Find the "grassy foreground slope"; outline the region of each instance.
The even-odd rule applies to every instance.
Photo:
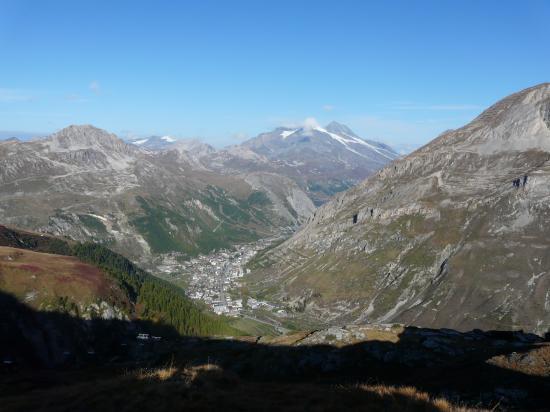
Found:
[[[40,311],[55,312],[88,321],[95,319],[119,321],[123,325],[136,321],[148,322],[145,332],[162,329],[164,334],[194,335],[198,336],[217,335],[233,335],[241,333],[229,325],[227,320],[204,312],[185,296],[182,290],[147,273],[122,256],[102,246],[90,243],[82,244],[44,235],[20,231],[0,226],[0,290],[6,311],[2,317],[2,326],[18,324],[18,311],[12,308],[16,304],[10,300],[9,295],[19,303]]]

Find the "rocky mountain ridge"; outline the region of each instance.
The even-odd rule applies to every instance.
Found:
[[[317,205],[322,204],[334,194],[349,188],[396,158],[398,154],[385,144],[359,137],[349,127],[333,121],[323,128],[317,125],[302,126],[294,128],[280,127],[270,132],[261,134],[240,144],[217,151],[208,145],[192,139],[175,139],[163,140],[158,137],[134,140],[133,144],[157,151],[167,151],[176,149],[190,157],[196,166],[227,175],[236,175],[245,176],[262,172],[279,175],[293,180],[312,200]]]
[[[235,147],[229,149],[221,155],[226,158],[219,162],[220,155],[210,164],[222,163],[218,170],[244,170],[253,171],[269,169],[276,173],[289,177],[299,185],[317,205],[324,203],[333,195],[351,187],[399,156],[389,147],[381,143],[360,138],[345,125],[336,122],[332,122],[323,128],[317,125],[304,126],[296,128],[278,128],[271,132],[261,134]]]
[[[272,180],[272,188],[265,190],[260,186],[251,184],[239,176],[226,176],[207,170],[188,151],[177,149],[160,152],[146,151],[124,142],[114,135],[89,125],[68,127],[46,138],[27,142],[0,142],[0,219],[6,224],[70,237],[77,240],[93,240],[102,242],[131,257],[149,258],[152,254],[174,251],[190,255],[250,240],[271,233],[281,227],[298,225],[313,212],[314,206],[307,196],[289,179]]]
[[[546,83],[512,95],[495,104],[465,127],[445,133],[407,157],[397,160],[352,189],[339,195],[317,210],[313,218],[292,238],[257,261],[256,269],[248,282],[259,293],[268,289],[273,298],[286,300],[292,310],[304,311],[298,317],[324,319],[325,323],[345,320],[359,322],[394,322],[433,327],[513,329],[518,328],[544,333],[550,328],[550,255],[546,229],[550,223],[548,200],[550,196],[550,127],[549,122],[550,84]]]

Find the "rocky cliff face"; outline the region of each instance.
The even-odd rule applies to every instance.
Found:
[[[504,329],[521,328],[542,333],[550,329],[550,244],[547,233],[550,222],[550,84],[546,83],[514,94],[497,103],[463,128],[445,133],[407,157],[397,160],[354,188],[336,197],[318,210],[313,218],[290,240],[263,256],[249,280],[253,290],[267,292],[274,298],[287,300],[289,307],[303,312],[300,316],[322,320],[326,323],[347,320],[361,323],[395,321],[423,326],[450,327],[465,329],[474,327]]]

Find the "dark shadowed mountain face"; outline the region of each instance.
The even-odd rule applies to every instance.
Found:
[[[251,289],[288,302],[288,309],[302,311],[303,318],[320,319],[328,323],[347,321],[370,322],[400,322],[422,326],[509,329],[520,328],[541,333],[550,330],[550,242],[548,236],[550,220],[550,84],[546,83],[509,96],[491,107],[465,127],[445,133],[412,154],[396,161],[352,189],[336,197],[316,211],[315,217],[288,241],[253,262],[256,269],[248,279]]]
[[[172,337],[173,331],[148,322],[127,322],[97,318],[90,322],[63,312],[41,311],[24,305],[0,291],[0,307],[8,316],[8,322],[0,324],[0,332],[5,325],[7,339],[0,341],[0,359],[10,360],[10,365],[0,365],[0,394],[3,412],[68,410],[89,411],[179,410],[204,411],[216,410],[280,412],[282,405],[285,411],[340,411],[359,410],[378,411],[441,412],[477,412],[497,410],[547,411],[548,387],[550,344],[537,336],[520,332],[474,331],[463,333],[448,329],[439,330],[386,325],[352,326],[309,332],[300,332],[276,338],[257,337],[229,338]],[[153,330],[161,339],[136,340],[136,333]],[[30,328],[41,331],[31,340],[20,332]],[[39,368],[47,355],[56,368]],[[52,359],[57,352],[59,359]]]
[[[158,152],[146,151],[124,142],[114,135],[92,126],[70,126],[46,138],[29,142],[8,141],[0,143],[0,221],[19,227],[68,236],[77,240],[93,240],[106,244],[130,257],[148,259],[153,254],[176,251],[190,256],[268,235],[282,227],[298,225],[314,212],[314,205],[304,192],[288,178],[257,173],[254,179],[236,175],[225,175],[205,169],[192,152],[181,147],[186,142],[177,142],[172,149]],[[269,186],[260,184],[262,180],[269,181]]]

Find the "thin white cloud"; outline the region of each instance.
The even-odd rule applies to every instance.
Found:
[[[26,102],[35,100],[35,97],[30,94],[26,92],[21,90],[4,88],[0,88],[0,102]]]
[[[316,119],[312,117],[307,117],[302,123],[302,127],[303,127],[305,131],[310,131],[315,128],[319,127],[319,124]]]
[[[284,120],[279,122],[274,127],[283,127],[289,129],[302,129],[306,133],[313,131],[313,129],[320,127],[319,122],[313,117],[308,117],[304,119],[299,121],[292,121]]]
[[[294,129],[303,128],[306,130],[310,130],[316,127],[320,127],[318,121],[313,117],[308,117],[304,119],[298,120],[291,120],[287,118],[272,117],[267,120],[275,127],[282,127],[290,129]]]
[[[70,94],[65,96],[65,100],[76,103],[88,102],[88,99],[82,97],[78,94]]]
[[[96,80],[95,80],[90,83],[89,88],[94,94],[99,95],[101,92],[101,88],[100,83]]]
[[[323,110],[329,112],[334,110],[335,108],[335,106],[333,105],[327,104],[322,106]]]
[[[458,111],[462,111],[477,110],[482,109],[482,106],[473,104],[442,104],[440,105],[434,105],[428,106],[426,107],[430,110],[437,110]]]

